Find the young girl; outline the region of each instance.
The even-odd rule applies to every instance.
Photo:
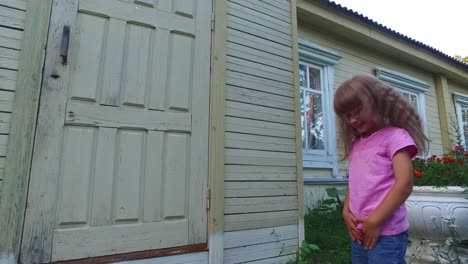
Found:
[[[373,76],[367,75],[358,75],[343,83],[337,90],[334,97],[334,109],[340,120],[345,156],[349,161],[349,184],[343,211],[343,217],[352,240],[352,264],[371,263],[381,264],[390,263],[406,263],[404,259],[406,249],[409,223],[406,218],[406,210],[405,201],[412,191],[413,183],[413,173],[411,160],[418,152],[423,153],[427,152],[428,140],[424,133],[421,119],[417,111],[410,102],[396,91]]]

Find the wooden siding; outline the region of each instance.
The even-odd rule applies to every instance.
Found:
[[[301,38],[335,51],[342,57],[339,63],[335,67],[334,85],[335,89],[343,82],[356,74],[362,73],[366,73],[375,75],[375,68],[379,66],[409,75],[428,83],[431,87],[425,95],[425,106],[427,125],[427,130],[430,141],[430,153],[439,155],[443,153],[443,149],[441,132],[434,79],[433,75],[425,71],[399,61],[394,58],[382,54],[375,50],[357,45],[347,39],[340,38],[336,36],[331,36],[324,32],[318,30],[309,24],[299,21],[299,34]],[[338,158],[339,162],[339,176],[346,176],[347,163],[341,160],[343,156],[343,150],[341,147],[339,130],[337,133]]]
[[[451,93],[455,92],[463,94],[467,94],[468,92],[468,85],[465,84],[465,85],[459,83],[451,82],[453,81],[448,81],[449,92]],[[450,104],[453,108],[455,107],[454,104],[453,98],[451,98],[449,106],[450,108]],[[449,109],[452,110],[453,112],[453,109]]]
[[[245,263],[266,264],[280,264],[287,263],[296,259],[296,253],[298,249],[297,241],[298,237],[298,229],[297,225],[287,225],[268,228],[264,228],[253,230],[247,230],[226,232],[224,238],[224,259],[222,263],[227,264]],[[141,260],[127,261],[117,262],[120,264],[157,264],[161,263],[168,264],[205,264],[209,263],[208,258],[208,252],[203,252],[191,253]]]
[[[11,115],[13,108],[15,93],[19,61],[23,36],[25,17],[26,1],[22,0],[3,0],[0,6],[0,189],[1,189],[4,176],[8,138],[10,131],[10,125]]]
[[[296,259],[296,253],[298,249],[297,243],[298,237],[298,229],[297,225],[289,225],[270,228],[265,228],[253,230],[248,230],[225,232],[225,241],[224,264],[247,263],[254,263],[258,264],[263,263],[286,263],[290,260],[292,261]]]
[[[297,224],[299,219],[296,173],[295,111],[292,43],[291,2],[286,0],[263,1],[247,0],[228,0],[227,5],[227,30],[226,43],[227,53],[225,97],[226,101],[225,114],[225,203],[225,231],[243,230]],[[251,261],[249,253],[241,247],[225,251],[225,263],[234,263],[233,261]],[[269,250],[278,251],[269,245],[252,246],[253,251]],[[291,247],[297,245],[297,241],[287,241]],[[236,252],[246,258],[239,259]],[[266,253],[265,258],[273,257]]]

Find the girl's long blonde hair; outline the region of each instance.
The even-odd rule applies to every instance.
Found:
[[[368,113],[372,113],[376,118],[375,123],[383,127],[386,124],[407,130],[414,140],[418,148],[420,153],[427,153],[429,141],[424,132],[422,119],[414,106],[404,97],[398,92],[375,77],[370,75],[356,75],[339,86],[335,93],[334,100],[334,108],[335,112],[339,118],[339,125],[341,130],[344,148],[344,160],[348,157],[353,140],[359,135],[356,130],[343,120],[345,114],[360,106]]]

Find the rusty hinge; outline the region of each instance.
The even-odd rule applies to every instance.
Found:
[[[215,17],[213,12],[211,15],[211,31],[213,31],[215,26]]]
[[[210,203],[211,195],[211,191],[209,187],[206,192],[206,208],[209,209],[210,209]]]

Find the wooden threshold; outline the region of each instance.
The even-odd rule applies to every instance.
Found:
[[[128,253],[121,254],[108,256],[97,257],[82,259],[64,261],[52,262],[59,264],[97,264],[114,262],[119,261],[144,259],[158,257],[173,255],[177,254],[203,251],[208,249],[207,242],[202,244],[198,244],[186,246],[176,247],[163,249],[143,251]]]

